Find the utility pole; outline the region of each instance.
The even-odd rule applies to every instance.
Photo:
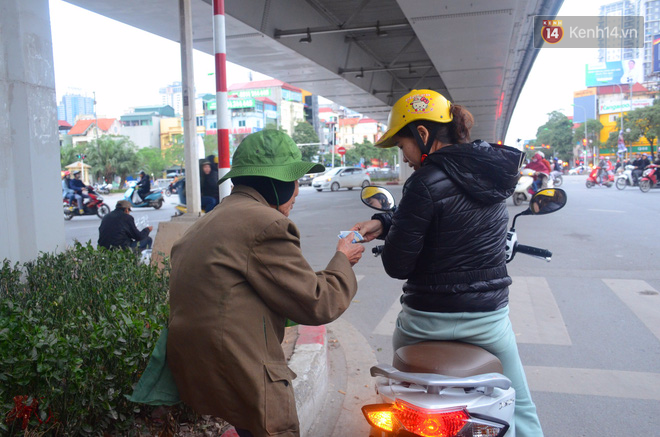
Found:
[[[193,60],[193,44],[191,0],[179,0],[181,52],[183,111],[184,144],[186,169],[185,173],[186,181],[186,195],[187,213],[193,216],[198,216],[201,212],[201,198],[199,176],[199,159],[196,141],[196,129]]]

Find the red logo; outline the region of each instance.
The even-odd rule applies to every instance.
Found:
[[[543,40],[550,44],[555,44],[559,42],[563,37],[564,32],[562,25],[562,20],[543,20],[543,26],[541,31]]]

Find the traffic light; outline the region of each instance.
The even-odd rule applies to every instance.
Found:
[[[86,155],[84,154],[78,154],[77,157],[82,160],[84,160],[86,157]]]
[[[583,138],[582,141],[583,146],[586,146],[587,144],[587,139],[585,138]]]

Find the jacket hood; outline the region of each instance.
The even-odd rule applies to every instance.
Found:
[[[521,151],[511,147],[500,145],[492,145],[480,139],[470,143],[447,146],[429,155],[424,162],[425,165],[436,165],[440,168],[469,196],[479,202],[488,205],[498,203],[513,195],[519,177],[524,155]]]

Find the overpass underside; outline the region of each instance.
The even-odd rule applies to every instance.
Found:
[[[453,102],[466,106],[477,120],[472,136],[492,141],[503,140],[517,99],[537,53],[533,46],[533,15],[555,15],[564,0],[479,0],[475,1],[439,0],[225,0],[227,53],[228,60],[322,96],[379,121],[386,122],[391,105],[402,95],[415,88],[429,88],[440,92]],[[178,1],[172,0],[65,0],[73,4],[175,41],[179,41]],[[192,0],[194,48],[213,55],[212,0]]]

